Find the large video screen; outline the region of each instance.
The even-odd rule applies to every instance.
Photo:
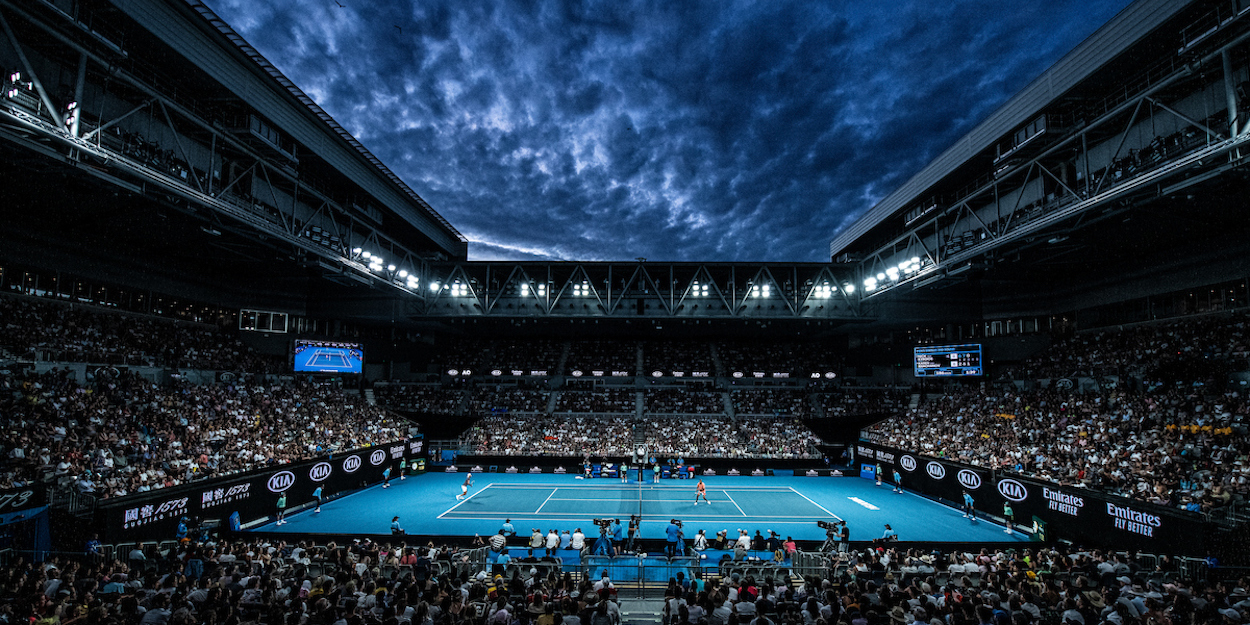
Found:
[[[356,343],[331,342],[306,340],[296,340],[294,346],[294,372],[342,373],[361,373],[363,369],[363,350],[361,345]]]
[[[914,348],[914,376],[919,377],[958,377],[983,375],[981,344],[965,344],[963,345],[927,346]]]

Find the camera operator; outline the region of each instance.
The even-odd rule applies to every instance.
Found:
[[[680,520],[672,519],[669,526],[666,528],[667,554],[669,558],[674,557],[677,551],[678,546],[678,542],[682,540],[682,532]],[[684,543],[682,550],[684,554]]]
[[[612,521],[609,519],[594,519],[594,523],[598,526],[600,535],[593,545],[593,555],[597,555],[612,556],[613,554],[611,536],[612,538]]]
[[[626,551],[635,552],[637,549],[636,541],[640,538],[639,533],[641,517],[637,515],[631,515],[628,528],[628,540],[626,544]]]

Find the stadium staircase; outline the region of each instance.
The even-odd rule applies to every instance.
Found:
[[[908,411],[916,409],[919,405],[922,397],[920,393],[913,393],[910,397],[908,407]]]
[[[373,388],[366,388],[363,392],[363,396],[368,405],[377,405],[377,402]]]

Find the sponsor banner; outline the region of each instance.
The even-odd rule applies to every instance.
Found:
[[[1184,553],[1201,555],[1205,524],[1198,515],[1086,489],[1068,487],[1003,472],[992,472],[982,468],[920,455],[861,441],[856,448],[867,478],[873,466],[865,463],[871,460],[879,463],[886,476],[898,470],[903,487],[933,497],[962,504],[964,491],[973,497],[976,509],[983,514],[1001,517],[1004,504],[1010,504],[1017,521],[1035,517],[1047,523],[1048,538],[1064,538],[1080,545],[1125,549],[1142,549],[1176,553],[1179,547]]]
[[[286,493],[288,508],[312,502],[314,489],[321,487],[325,496],[358,488],[363,484],[381,481],[383,471],[388,468],[397,476],[399,460],[419,460],[411,450],[425,451],[423,445],[413,446],[412,441],[399,441],[297,463],[256,470],[219,479],[203,481],[105,501],[97,509],[97,523],[110,541],[123,542],[174,539],[179,519],[225,519],[237,512],[241,523],[245,524],[274,514],[279,493]],[[8,511],[3,509],[5,491],[0,494],[0,512]]]
[[[795,476],[818,477],[842,477],[843,473],[839,470],[827,469],[808,469],[805,471],[795,471]]]
[[[43,506],[46,502],[46,490],[41,486],[33,486],[0,490],[0,514],[6,514]]]

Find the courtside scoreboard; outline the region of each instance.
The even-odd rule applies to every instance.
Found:
[[[926,346],[914,348],[914,376],[919,377],[959,377],[983,375],[982,348],[981,344],[962,344],[964,345]]]
[[[351,343],[305,340],[300,339],[294,342],[293,355],[293,369],[297,372],[330,373],[361,373],[363,369],[363,347],[357,343]]]

